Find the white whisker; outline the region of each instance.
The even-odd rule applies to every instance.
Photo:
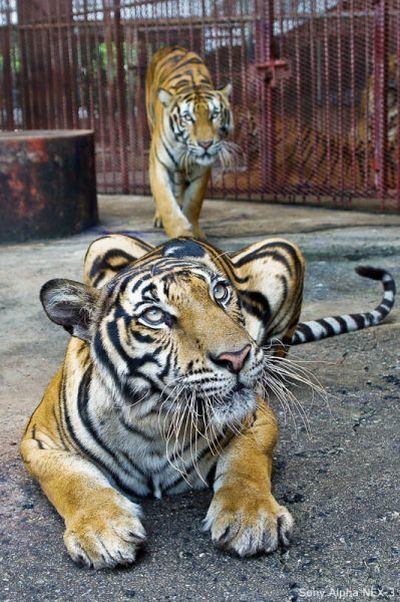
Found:
[[[274,355],[273,350],[276,344],[282,345],[281,341],[274,339],[269,345],[263,348],[264,356],[264,364],[263,371],[258,383],[259,388],[263,394],[270,389],[284,408],[285,420],[287,410],[293,421],[296,431],[297,429],[295,411],[301,419],[304,426],[309,435],[311,432],[310,423],[307,412],[303,405],[292,391],[287,387],[296,388],[307,386],[311,391],[313,402],[315,394],[321,397],[329,407],[327,393],[319,380],[308,368],[301,365],[302,361],[297,361],[291,358]]]

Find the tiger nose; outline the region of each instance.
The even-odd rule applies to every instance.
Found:
[[[250,343],[242,349],[238,351],[234,352],[224,352],[218,355],[210,354],[210,359],[216,364],[227,369],[229,371],[233,373],[238,373],[242,368],[249,354],[251,347]]]
[[[199,140],[198,143],[200,146],[207,150],[213,143],[213,139],[209,139],[207,140]]]

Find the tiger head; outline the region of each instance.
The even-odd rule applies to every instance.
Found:
[[[199,88],[183,91],[173,94],[161,88],[157,94],[165,110],[165,122],[172,135],[172,140],[182,145],[181,162],[187,165],[187,161],[203,166],[210,166],[219,158],[224,165],[231,163],[235,145],[226,141],[227,136],[233,131],[233,117],[229,99],[232,89],[231,83],[226,85],[222,90],[214,90],[207,87],[203,89]]]
[[[175,239],[156,249],[151,249],[146,245],[129,237],[116,235],[98,239],[89,249],[86,259],[86,285],[66,280],[52,280],[42,287],[41,300],[50,319],[63,326],[73,335],[86,341],[89,345],[91,358],[99,376],[117,404],[128,405],[139,413],[143,410],[162,411],[181,417],[190,409],[191,417],[205,421],[219,431],[239,423],[254,413],[256,406],[256,388],[262,374],[265,357],[262,347],[263,327],[260,312],[263,302],[263,292],[251,293],[242,287],[247,283],[254,285],[246,262],[236,268],[232,262],[207,244],[185,239]],[[272,286],[265,278],[266,287]]]

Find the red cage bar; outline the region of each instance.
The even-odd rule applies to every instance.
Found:
[[[400,210],[400,117],[398,87],[400,79],[400,0],[0,0],[0,129],[89,128],[95,129],[98,187],[101,192],[149,193],[147,170],[149,140],[144,101],[145,72],[151,54],[162,45],[176,43],[200,52],[213,74],[216,87],[232,80],[236,139],[243,151],[236,171],[224,173],[220,167],[214,168],[210,196],[318,202],[344,206],[361,203],[374,209]]]

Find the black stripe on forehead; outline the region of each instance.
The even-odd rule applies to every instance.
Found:
[[[209,90],[201,87],[189,85],[186,90],[185,87],[179,91],[179,96],[176,97],[175,103],[171,109],[174,110],[179,107],[184,103],[194,103],[195,105],[206,104],[210,101],[218,101],[218,97],[215,94],[211,88]]]
[[[143,287],[144,292],[153,296],[155,291],[152,281],[154,277],[159,277],[170,273],[188,270],[192,273],[204,273],[211,279],[216,272],[222,272],[230,277],[232,275],[229,266],[230,262],[228,257],[224,257],[224,253],[208,245],[189,239],[174,239],[159,247],[115,275],[106,286],[107,294],[107,304],[116,299],[119,294],[124,294],[127,288],[135,290]]]
[[[209,267],[200,262],[185,260],[185,257],[177,257],[173,255],[165,257],[157,257],[149,263],[143,266],[132,266],[129,271],[125,273],[124,278],[118,282],[116,276],[110,283],[108,290],[114,300],[121,292],[123,294],[127,288],[133,291],[137,290],[141,287],[141,294],[156,299],[157,295],[157,285],[152,280],[156,277],[161,277],[162,281],[170,276],[174,279],[177,276],[195,276],[200,274],[212,278],[213,272]]]
[[[206,282],[211,281],[215,273],[207,266],[199,262],[177,260],[171,259],[173,260],[166,260],[163,267],[159,267],[155,270],[152,270],[153,274],[160,277],[160,281],[163,283],[167,282],[171,284],[173,282],[177,283],[181,280],[189,281],[194,278],[197,278]]]
[[[198,279],[207,282],[212,278],[212,273],[206,268],[199,270],[193,270],[193,267],[182,267],[166,272],[162,275],[160,279],[162,283],[177,283],[181,280],[190,281],[188,280]],[[205,266],[201,266],[202,269]]]
[[[151,282],[150,283],[142,289],[142,297],[147,296],[153,300],[159,300],[157,288],[155,284]]]
[[[181,240],[172,240],[167,243],[162,250],[163,257],[172,257],[181,259],[187,257],[204,257],[206,254],[204,248],[200,244],[193,240],[188,239],[186,240]]]
[[[207,283],[208,281],[207,277],[208,271],[203,272],[205,273],[194,272],[190,269],[186,268],[181,269],[172,271],[167,273],[162,276],[161,280],[163,284],[163,291],[167,298],[170,296],[170,291],[171,285],[178,285],[183,282],[191,282],[195,279],[197,279]]]

